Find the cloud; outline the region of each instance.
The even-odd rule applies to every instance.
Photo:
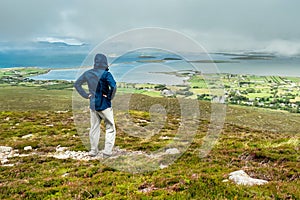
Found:
[[[156,27],[169,28],[184,33],[200,42],[209,50],[230,49],[241,49],[262,48],[272,41],[281,40],[293,41],[298,39],[300,34],[299,15],[298,9],[300,6],[300,1],[294,0],[287,1],[277,0],[254,0],[250,1],[230,0],[223,1],[215,0],[146,0],[142,1],[138,0],[115,1],[107,0],[89,0],[85,1],[75,0],[25,0],[2,0],[0,3],[0,22],[1,28],[0,37],[0,41],[20,41],[33,40],[38,37],[56,37],[77,38],[93,44],[96,44],[117,33],[135,28],[150,27]]]
[[[48,37],[41,37],[37,38],[38,43],[39,42],[56,43],[63,43],[67,45],[76,46],[80,46],[84,44],[84,43],[77,39],[73,38],[64,38]]]
[[[1,26],[0,39],[5,40],[17,40],[19,41],[26,40],[37,34],[43,34],[51,32],[53,27],[61,20],[59,13],[63,8],[58,7],[58,0],[50,1],[46,1],[28,0],[24,1],[16,0],[3,0],[0,4],[0,22]]]
[[[279,40],[275,40],[268,44],[266,48],[265,48],[261,50],[267,52],[281,55],[286,56],[291,56],[300,55],[300,41],[295,41]]]

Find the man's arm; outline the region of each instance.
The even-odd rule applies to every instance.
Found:
[[[111,73],[109,71],[107,75],[107,80],[110,87],[110,89],[107,95],[108,99],[111,99],[111,101],[114,97],[116,92],[117,86],[116,87],[116,82],[113,77]]]
[[[83,83],[85,83],[86,82],[85,73],[83,74],[75,81],[74,86],[78,93],[84,98],[88,99],[90,96],[90,94],[86,93],[86,92],[82,87]]]

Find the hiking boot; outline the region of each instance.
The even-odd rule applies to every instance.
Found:
[[[103,158],[108,158],[112,156],[112,154],[108,154],[103,151],[101,151],[102,157]]]
[[[92,157],[93,157],[97,156],[99,152],[98,151],[94,151],[92,150],[90,151],[89,151],[88,155]]]

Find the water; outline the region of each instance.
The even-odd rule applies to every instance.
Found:
[[[219,68],[220,72],[224,73],[241,74],[249,74],[265,76],[271,76],[269,75],[278,76],[283,76],[300,77],[300,58],[298,57],[276,57],[270,60],[245,60],[241,61],[238,63],[225,63],[217,64],[218,68]]]
[[[86,54],[84,53],[61,53],[57,52],[57,53],[52,52],[50,53],[34,51],[14,51],[12,52],[0,52],[0,68],[26,67],[37,66],[37,67],[46,68],[56,69],[57,68],[71,68],[75,66],[79,66],[86,56]]]
[[[173,72],[179,70],[194,70],[191,64],[181,60],[176,60],[181,57],[168,52],[156,51],[147,51],[145,52],[131,52],[116,59],[115,57],[109,57],[109,62],[113,62],[110,67],[110,70],[115,77],[117,81],[144,83],[156,83],[169,84],[170,82],[174,84],[182,84],[185,78],[172,75],[154,72]],[[48,49],[41,51],[37,49],[33,50],[13,51],[0,52],[0,68],[5,68],[31,66],[37,66],[43,68],[48,68],[53,69],[47,74],[42,75],[32,78],[42,80],[66,80],[70,81],[75,80],[83,70],[80,66],[87,55],[87,49],[79,51],[74,51],[63,49]],[[300,57],[286,57],[262,54],[224,54],[216,53],[210,55],[213,60],[226,61],[230,63],[215,63],[221,73],[244,74],[288,76],[300,77]],[[261,59],[233,59],[242,56],[257,56]],[[165,58],[173,58],[174,60],[167,59],[160,63],[158,61]],[[209,65],[205,63],[197,63],[197,65],[204,66]],[[155,61],[148,64],[149,60]],[[197,56],[196,61],[200,57]]]
[[[131,64],[125,64],[119,63],[114,65],[110,67],[110,71],[113,75],[117,82],[140,83],[164,84],[169,85],[177,85],[184,84],[186,77],[176,77],[178,76],[162,73],[163,72],[173,72],[178,71],[170,66],[155,63],[139,65],[137,63]],[[52,69],[49,73],[37,76],[31,77],[32,79],[39,80],[62,80],[73,81],[77,79],[79,75],[90,68],[81,68],[77,68],[67,69]]]

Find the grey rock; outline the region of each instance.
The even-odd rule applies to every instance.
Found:
[[[12,151],[13,150],[12,147],[2,146],[0,146],[0,153],[8,153]]]
[[[24,149],[26,151],[27,151],[34,149],[30,146],[25,146]]]
[[[181,152],[176,148],[169,148],[171,149],[167,149],[165,153],[168,154],[178,154]]]
[[[8,167],[13,167],[15,165],[13,164],[5,164],[1,166]]]
[[[249,186],[258,185],[262,185],[268,183],[268,181],[260,179],[251,178],[247,173],[242,170],[238,170],[238,171],[231,172],[229,175],[229,180],[230,180],[239,185],[245,185]]]
[[[5,158],[1,160],[1,164],[5,164],[5,163],[9,162],[9,160]]]
[[[27,139],[33,136],[33,134],[29,134],[22,136],[22,139]]]

